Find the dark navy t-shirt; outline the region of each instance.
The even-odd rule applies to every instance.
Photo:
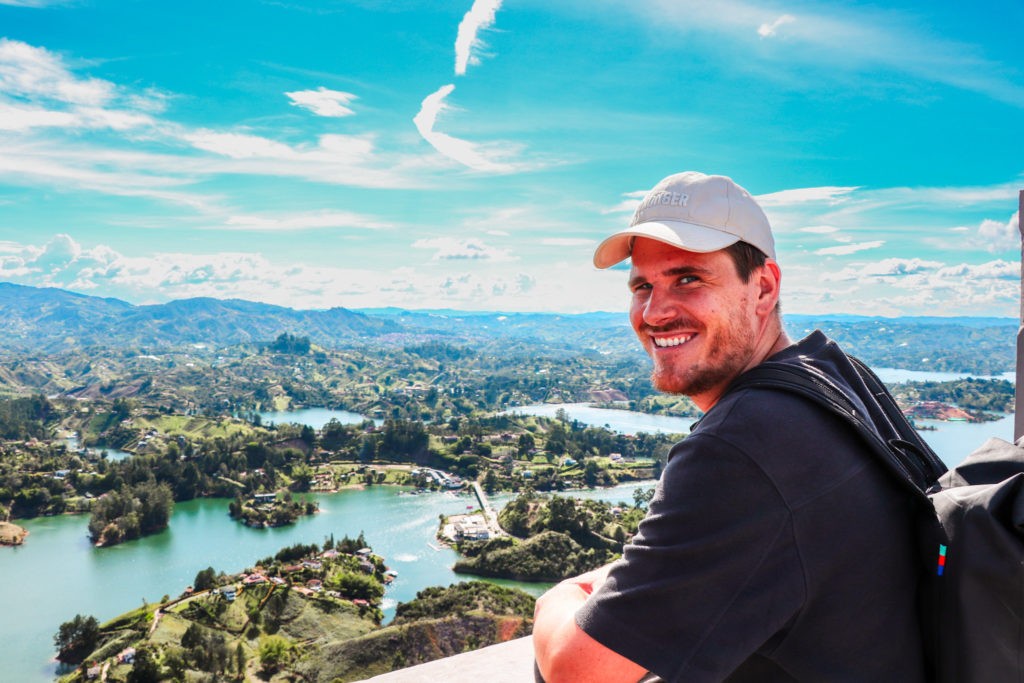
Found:
[[[607,583],[576,613],[577,624],[594,639],[669,681],[733,683],[895,681],[914,683],[924,680],[922,649],[915,600],[918,571],[912,501],[884,471],[848,425],[803,397],[763,388],[743,388],[726,394],[702,419],[690,436],[674,447],[639,532],[611,572]],[[845,355],[820,332],[772,357],[809,362],[857,395],[865,396]]]

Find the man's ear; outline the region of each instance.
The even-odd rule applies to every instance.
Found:
[[[765,261],[763,266],[759,268],[755,276],[758,288],[757,312],[766,315],[774,310],[779,299],[781,282],[781,271],[776,261],[770,258]]]

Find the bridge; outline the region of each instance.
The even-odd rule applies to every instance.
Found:
[[[472,485],[474,492],[482,510],[486,521],[489,533],[491,537],[503,536],[505,533],[501,528],[498,522],[497,514],[492,506],[490,505],[489,500],[478,482],[473,481]]]

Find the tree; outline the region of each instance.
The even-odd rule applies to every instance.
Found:
[[[150,649],[146,647],[141,647],[137,649],[131,670],[127,678],[128,683],[158,683],[160,680],[160,667],[154,655]]]
[[[207,567],[207,568],[199,571],[195,577],[193,583],[193,589],[196,591],[208,590],[215,586],[216,572],[212,567]]]
[[[653,498],[656,489],[652,488],[638,488],[633,491],[634,505],[639,508],[645,508]]]
[[[287,661],[289,657],[291,649],[291,644],[289,640],[279,635],[267,635],[260,638],[258,649],[258,655],[262,668],[267,672],[271,672],[276,671],[279,666]]]
[[[57,659],[62,662],[72,664],[77,664],[83,661],[86,656],[94,650],[98,642],[100,633],[99,624],[95,617],[77,614],[72,620],[61,624],[57,633],[54,637],[54,644],[58,650]]]
[[[496,475],[493,470],[489,469],[488,470],[484,477],[483,488],[488,495],[492,494],[497,490],[498,480]]]
[[[294,464],[291,470],[291,475],[293,480],[292,487],[293,491],[303,492],[308,491],[314,478],[314,472],[312,468],[303,463]]]
[[[246,656],[244,648],[241,642],[239,642],[236,647],[235,652],[235,665],[237,674],[241,678],[245,672]]]

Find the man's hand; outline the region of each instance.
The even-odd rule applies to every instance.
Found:
[[[533,640],[538,668],[547,683],[583,682],[592,683],[635,683],[647,673],[645,669],[594,640],[577,626],[574,617],[575,613],[606,580],[611,566],[607,565],[561,582],[542,595],[536,602],[533,633]]]
[[[600,588],[606,580],[612,565],[611,563],[577,576],[566,579],[560,583],[570,584],[579,586],[588,596]]]

